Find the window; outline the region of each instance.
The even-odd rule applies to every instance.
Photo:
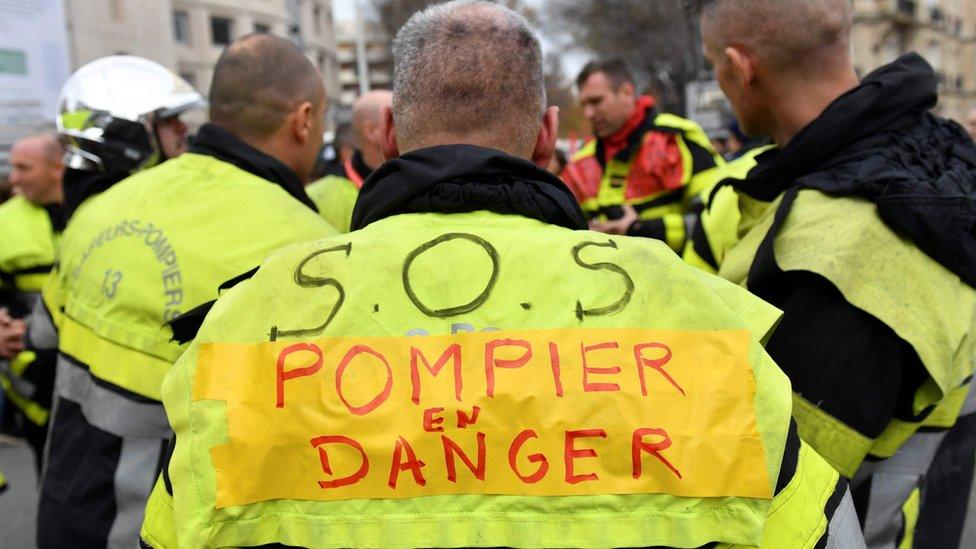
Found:
[[[187,12],[183,11],[173,11],[173,22],[174,38],[176,42],[183,44],[190,44],[190,39],[189,16]]]
[[[321,17],[322,15],[320,6],[316,4],[313,8],[312,18],[313,26],[316,35],[320,35],[322,30],[321,27]]]
[[[264,34],[268,34],[272,31],[270,25],[262,23],[255,23],[254,28],[255,33]]]
[[[233,24],[232,19],[220,17],[211,17],[211,24],[212,40],[213,44],[222,46],[227,45],[232,41],[232,28]]]

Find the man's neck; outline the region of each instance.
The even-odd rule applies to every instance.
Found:
[[[363,161],[370,170],[374,170],[384,162],[382,151],[378,148],[364,147],[360,152]]]
[[[776,125],[771,133],[774,142],[781,148],[785,147],[800,131],[820,116],[836,99],[860,84],[859,80],[855,72],[851,69],[838,72],[837,76],[815,80],[796,80],[771,95],[777,99],[772,112],[777,113],[775,117]]]

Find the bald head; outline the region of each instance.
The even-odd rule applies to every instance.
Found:
[[[64,167],[62,163],[63,147],[56,137],[50,134],[40,134],[20,139],[12,148],[10,152],[11,173],[9,179],[14,190],[33,203],[44,205],[60,203],[62,199],[61,181]]]
[[[380,122],[382,114],[382,107],[392,105],[392,92],[387,90],[374,90],[368,92],[355,100],[352,106],[352,123],[354,127],[358,129],[367,122]]]
[[[355,134],[356,142],[365,162],[369,167],[374,169],[383,162],[382,147],[382,141],[383,137],[382,126],[383,109],[392,105],[392,92],[385,90],[373,90],[357,98],[352,106],[352,124]]]
[[[782,70],[806,71],[849,61],[850,32],[853,20],[850,0],[703,0],[702,5],[702,33],[707,47],[719,52],[732,45],[747,47],[760,59],[770,67]]]
[[[325,100],[324,86],[319,72],[297,47],[285,39],[268,34],[255,34],[240,38],[227,47],[217,61],[210,90],[210,118],[213,123],[242,138],[265,139],[281,128],[288,116],[301,104],[307,102],[319,107]]]
[[[500,5],[483,1],[460,0],[432,6],[414,15],[399,31],[393,44],[395,70],[393,108],[397,139],[401,150],[406,151],[447,142],[468,143],[499,149],[523,157],[531,153],[545,110],[546,98],[543,77],[541,48],[537,38],[523,17]]]

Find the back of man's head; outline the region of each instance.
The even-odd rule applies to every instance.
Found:
[[[518,156],[528,156],[532,152],[546,108],[541,49],[538,39],[524,18],[503,6],[479,0],[458,0],[432,6],[415,14],[399,31],[393,44],[394,74],[393,110],[399,149],[404,152],[439,144],[466,143],[495,148]]]
[[[281,128],[287,118],[297,106],[305,102],[318,106],[325,100],[322,80],[317,70],[298,48],[286,39],[267,34],[255,34],[240,38],[227,47],[216,63],[210,91],[210,116],[211,122],[246,140],[260,141],[268,138]]]
[[[812,70],[825,69],[850,62],[849,42],[853,18],[850,0],[700,0],[702,11],[702,32],[705,42],[720,50],[732,45],[748,47],[763,63],[775,70],[790,71],[805,74]]]
[[[383,138],[383,108],[392,105],[392,93],[388,90],[372,90],[356,99],[352,106],[352,125],[355,131],[355,140],[366,164],[373,169],[383,162],[382,146]]]

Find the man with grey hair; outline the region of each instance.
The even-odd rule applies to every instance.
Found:
[[[976,445],[976,395],[969,394],[976,343],[976,148],[960,126],[930,114],[937,101],[937,76],[918,54],[907,54],[858,81],[850,55],[851,7],[847,0],[711,0],[705,2],[701,19],[704,50],[746,134],[771,136],[778,147],[757,157],[758,164],[743,181],[726,181],[715,193],[735,193],[737,200],[712,200],[712,204],[738,204],[741,216],[713,216],[739,223],[728,227],[701,227],[742,238],[726,252],[719,275],[742,285],[785,312],[784,319],[769,341],[768,351],[791,379],[799,434],[851,482],[866,541],[872,548],[910,545],[919,503],[931,492],[945,494],[939,507],[920,510],[940,536],[914,540],[924,547],[976,547],[976,539],[963,539],[967,508]],[[930,475],[930,463],[944,439],[958,449],[945,454],[952,474]],[[945,438],[950,427],[959,435]]]
[[[563,182],[545,170],[555,147],[557,110],[545,107],[540,44],[523,18],[496,3],[455,0],[414,14],[394,41],[395,79],[393,105],[385,110],[384,152],[388,160],[364,182],[353,216],[353,233],[292,247],[267,259],[249,280],[218,298],[195,340],[168,376],[163,399],[177,436],[172,458],[147,510],[142,539],[150,546],[453,547],[696,547],[718,544],[754,547],[858,547],[860,535],[844,481],[791,430],[789,384],[761,348],[779,313],[740,288],[683,264],[663,242],[588,232],[582,212]]]

